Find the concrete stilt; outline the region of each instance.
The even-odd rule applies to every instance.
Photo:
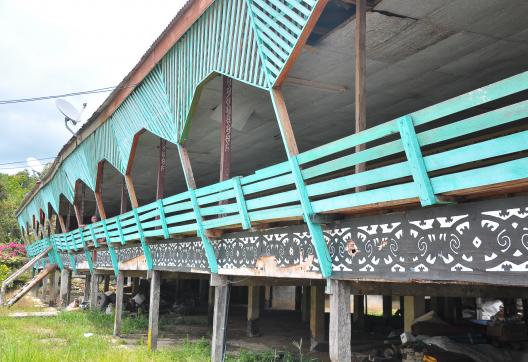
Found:
[[[330,280],[330,314],[329,347],[330,359],[333,361],[351,361],[351,329],[350,306],[350,288],[349,284],[343,281],[334,280]]]
[[[152,351],[157,349],[157,342],[159,329],[159,312],[160,292],[161,276],[161,272],[157,270],[153,270],[152,273],[150,289],[149,319],[148,328],[148,339],[147,341],[148,351]]]
[[[324,313],[325,301],[324,286],[311,286],[310,317],[310,322],[311,340],[310,349],[313,351],[328,351],[328,345],[325,338],[325,322]]]
[[[260,316],[260,292],[261,288],[257,286],[248,286],[248,296],[247,319],[247,337],[255,337],[260,336],[260,332],[258,324]]]
[[[113,336],[119,336],[121,332],[122,313],[123,307],[123,295],[125,279],[123,271],[120,271],[117,278],[116,285],[116,301],[115,310],[114,327]]]
[[[404,296],[404,332],[411,332],[412,322],[418,317],[425,313],[425,301],[424,297],[408,296]]]
[[[211,362],[220,362],[224,360],[226,339],[226,335],[229,303],[229,294],[230,288],[227,277],[218,275],[212,274],[211,279],[211,285],[215,287],[214,298],[213,332],[212,338],[211,357]]]
[[[63,308],[67,307],[70,302],[71,282],[72,271],[65,268],[61,271],[60,284],[60,295],[59,300],[60,298],[60,307]]]
[[[90,309],[95,310],[98,308],[99,285],[99,279],[100,275],[96,273],[95,273],[91,275],[90,288]]]

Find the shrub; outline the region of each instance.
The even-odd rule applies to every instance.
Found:
[[[17,268],[23,265],[25,261],[26,257],[26,252],[24,244],[12,242],[0,245],[0,264],[4,264],[12,268]]]
[[[0,283],[2,283],[10,274],[10,269],[7,265],[3,264],[0,264]]]

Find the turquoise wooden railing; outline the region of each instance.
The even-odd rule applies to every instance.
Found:
[[[329,213],[365,205],[418,198],[423,206],[436,203],[438,194],[528,178],[528,157],[521,152],[528,150],[528,130],[522,130],[461,146],[453,141],[499,126],[512,126],[528,116],[528,101],[523,101],[477,115],[437,126],[427,124],[438,119],[474,107],[528,89],[528,72],[526,72],[474,91],[299,154],[297,158],[314,213]],[[152,265],[147,238],[168,238],[172,235],[195,233],[199,230],[238,226],[248,229],[252,223],[288,218],[302,218],[303,212],[289,163],[284,162],[259,170],[250,176],[238,177],[194,190],[192,195],[188,191],[153,202],[123,214],[68,233],[53,235],[28,247],[28,253],[34,254],[50,243],[60,252],[72,253],[100,247],[103,240],[110,247],[114,268],[117,273],[117,261],[113,247],[140,240],[149,269]],[[377,167],[372,166],[366,171],[355,174],[353,168],[357,164],[382,160],[397,155],[405,157],[403,161]],[[422,156],[422,149],[439,143],[448,144],[447,150]],[[500,160],[482,166],[473,162],[511,155],[508,160]],[[360,152],[353,152],[356,145],[376,143]],[[366,191],[354,192],[355,187],[366,186]],[[198,208],[201,219],[197,219],[193,201]],[[429,126],[427,130],[417,132],[416,127]],[[436,176],[430,177],[431,172],[441,172]],[[463,166],[461,171],[455,166]]]

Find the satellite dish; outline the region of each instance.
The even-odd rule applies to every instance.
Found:
[[[56,105],[59,111],[65,116],[65,120],[66,122],[70,121],[75,125],[79,122],[80,114],[77,110],[72,104],[67,101],[63,99],[57,99],[56,101]]]
[[[80,112],[70,103],[63,99],[56,99],[56,105],[58,109],[65,117],[65,126],[77,139],[77,133],[68,126],[68,122],[71,122],[73,126],[76,126],[80,121],[82,111]],[[86,107],[86,102],[83,105],[83,112]]]

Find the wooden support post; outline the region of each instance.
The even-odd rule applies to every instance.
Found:
[[[302,290],[301,309],[301,319],[303,323],[308,323],[310,319],[310,301],[311,297],[310,286],[302,286]]]
[[[45,303],[47,303],[49,298],[48,299],[49,283],[49,276],[45,276],[42,281],[42,287],[41,292],[42,292],[41,296],[41,300]]]
[[[148,325],[148,339],[147,343],[148,351],[153,351],[157,349],[157,342],[159,329],[159,314],[160,292],[161,276],[161,272],[157,270],[152,270],[152,274],[150,288],[149,320]]]
[[[125,178],[123,178],[122,182],[120,200],[120,214],[123,214],[127,212],[128,205],[127,198],[127,192]]]
[[[295,307],[294,307],[296,312],[301,312],[302,296],[302,286],[296,286],[295,289]]]
[[[60,303],[59,303],[61,308],[64,308],[68,306],[70,302],[71,282],[71,277],[72,273],[71,270],[65,268],[61,271],[60,298]]]
[[[51,292],[50,301],[52,305],[56,306],[61,303],[60,302],[59,298],[60,292],[60,278],[61,272],[56,270],[50,274],[51,279],[52,277],[52,281]]]
[[[350,306],[350,287],[348,283],[344,281],[334,280],[330,280],[330,303],[329,348],[330,359],[333,361],[351,361],[351,329]]]
[[[311,338],[310,351],[327,351],[328,346],[325,340],[325,319],[324,315],[325,311],[325,300],[324,287],[320,286],[311,286],[311,300],[310,305],[311,309],[310,314],[310,324]]]
[[[220,182],[230,178],[231,162],[232,118],[232,79],[226,76],[223,76],[222,101],[222,114],[221,137],[220,166]]]
[[[115,310],[114,327],[113,336],[119,336],[121,332],[122,313],[123,309],[123,298],[125,278],[123,271],[119,271],[116,283],[116,299]]]
[[[90,293],[90,309],[95,310],[98,308],[99,285],[99,274],[95,273],[94,273],[91,278]]]
[[[248,295],[247,318],[247,337],[255,337],[260,336],[259,324],[260,312],[260,293],[261,289],[260,286],[248,286]]]
[[[127,174],[124,177],[126,186],[130,200],[130,201],[132,208],[136,208],[139,206],[134,186],[131,175]]]
[[[476,319],[478,320],[482,320],[482,299],[483,298],[479,297],[475,299],[476,313]],[[525,304],[523,299],[523,311],[524,309],[524,304]],[[525,315],[524,317],[526,317]]]
[[[392,315],[392,296],[390,295],[384,295],[382,301],[383,307],[382,305],[383,311],[383,319],[388,322],[391,319]]]
[[[86,274],[85,277],[83,292],[83,297],[82,301],[85,303],[89,301],[90,300],[90,296],[91,278],[91,274]]]
[[[214,315],[215,292],[215,287],[210,286],[208,292],[208,323],[211,327],[213,325]]]
[[[165,184],[166,162],[167,141],[160,137],[159,152],[160,150],[159,157],[158,168],[157,173],[156,196],[156,200],[162,199],[164,195]]]
[[[215,287],[214,299],[213,332],[211,346],[211,362],[219,362],[224,361],[226,342],[226,338],[228,318],[229,298],[230,287],[226,276],[218,275],[211,275],[211,285]]]
[[[104,275],[104,277],[103,292],[105,293],[109,291],[110,281],[110,275]]]
[[[356,327],[362,329],[364,328],[365,324],[365,296],[363,295],[354,295],[353,317],[353,321]]]
[[[357,0],[356,3],[355,30],[355,36],[354,40],[355,44],[355,134],[366,129],[366,0]],[[365,171],[365,163],[360,163],[355,166],[355,172],[358,173]],[[355,147],[355,151],[358,152],[365,150],[365,144],[360,144]],[[366,190],[365,186],[356,187],[356,192],[360,192]]]
[[[424,297],[418,296],[404,296],[404,332],[412,332],[412,323],[415,319],[419,317],[425,313],[425,301]]]

